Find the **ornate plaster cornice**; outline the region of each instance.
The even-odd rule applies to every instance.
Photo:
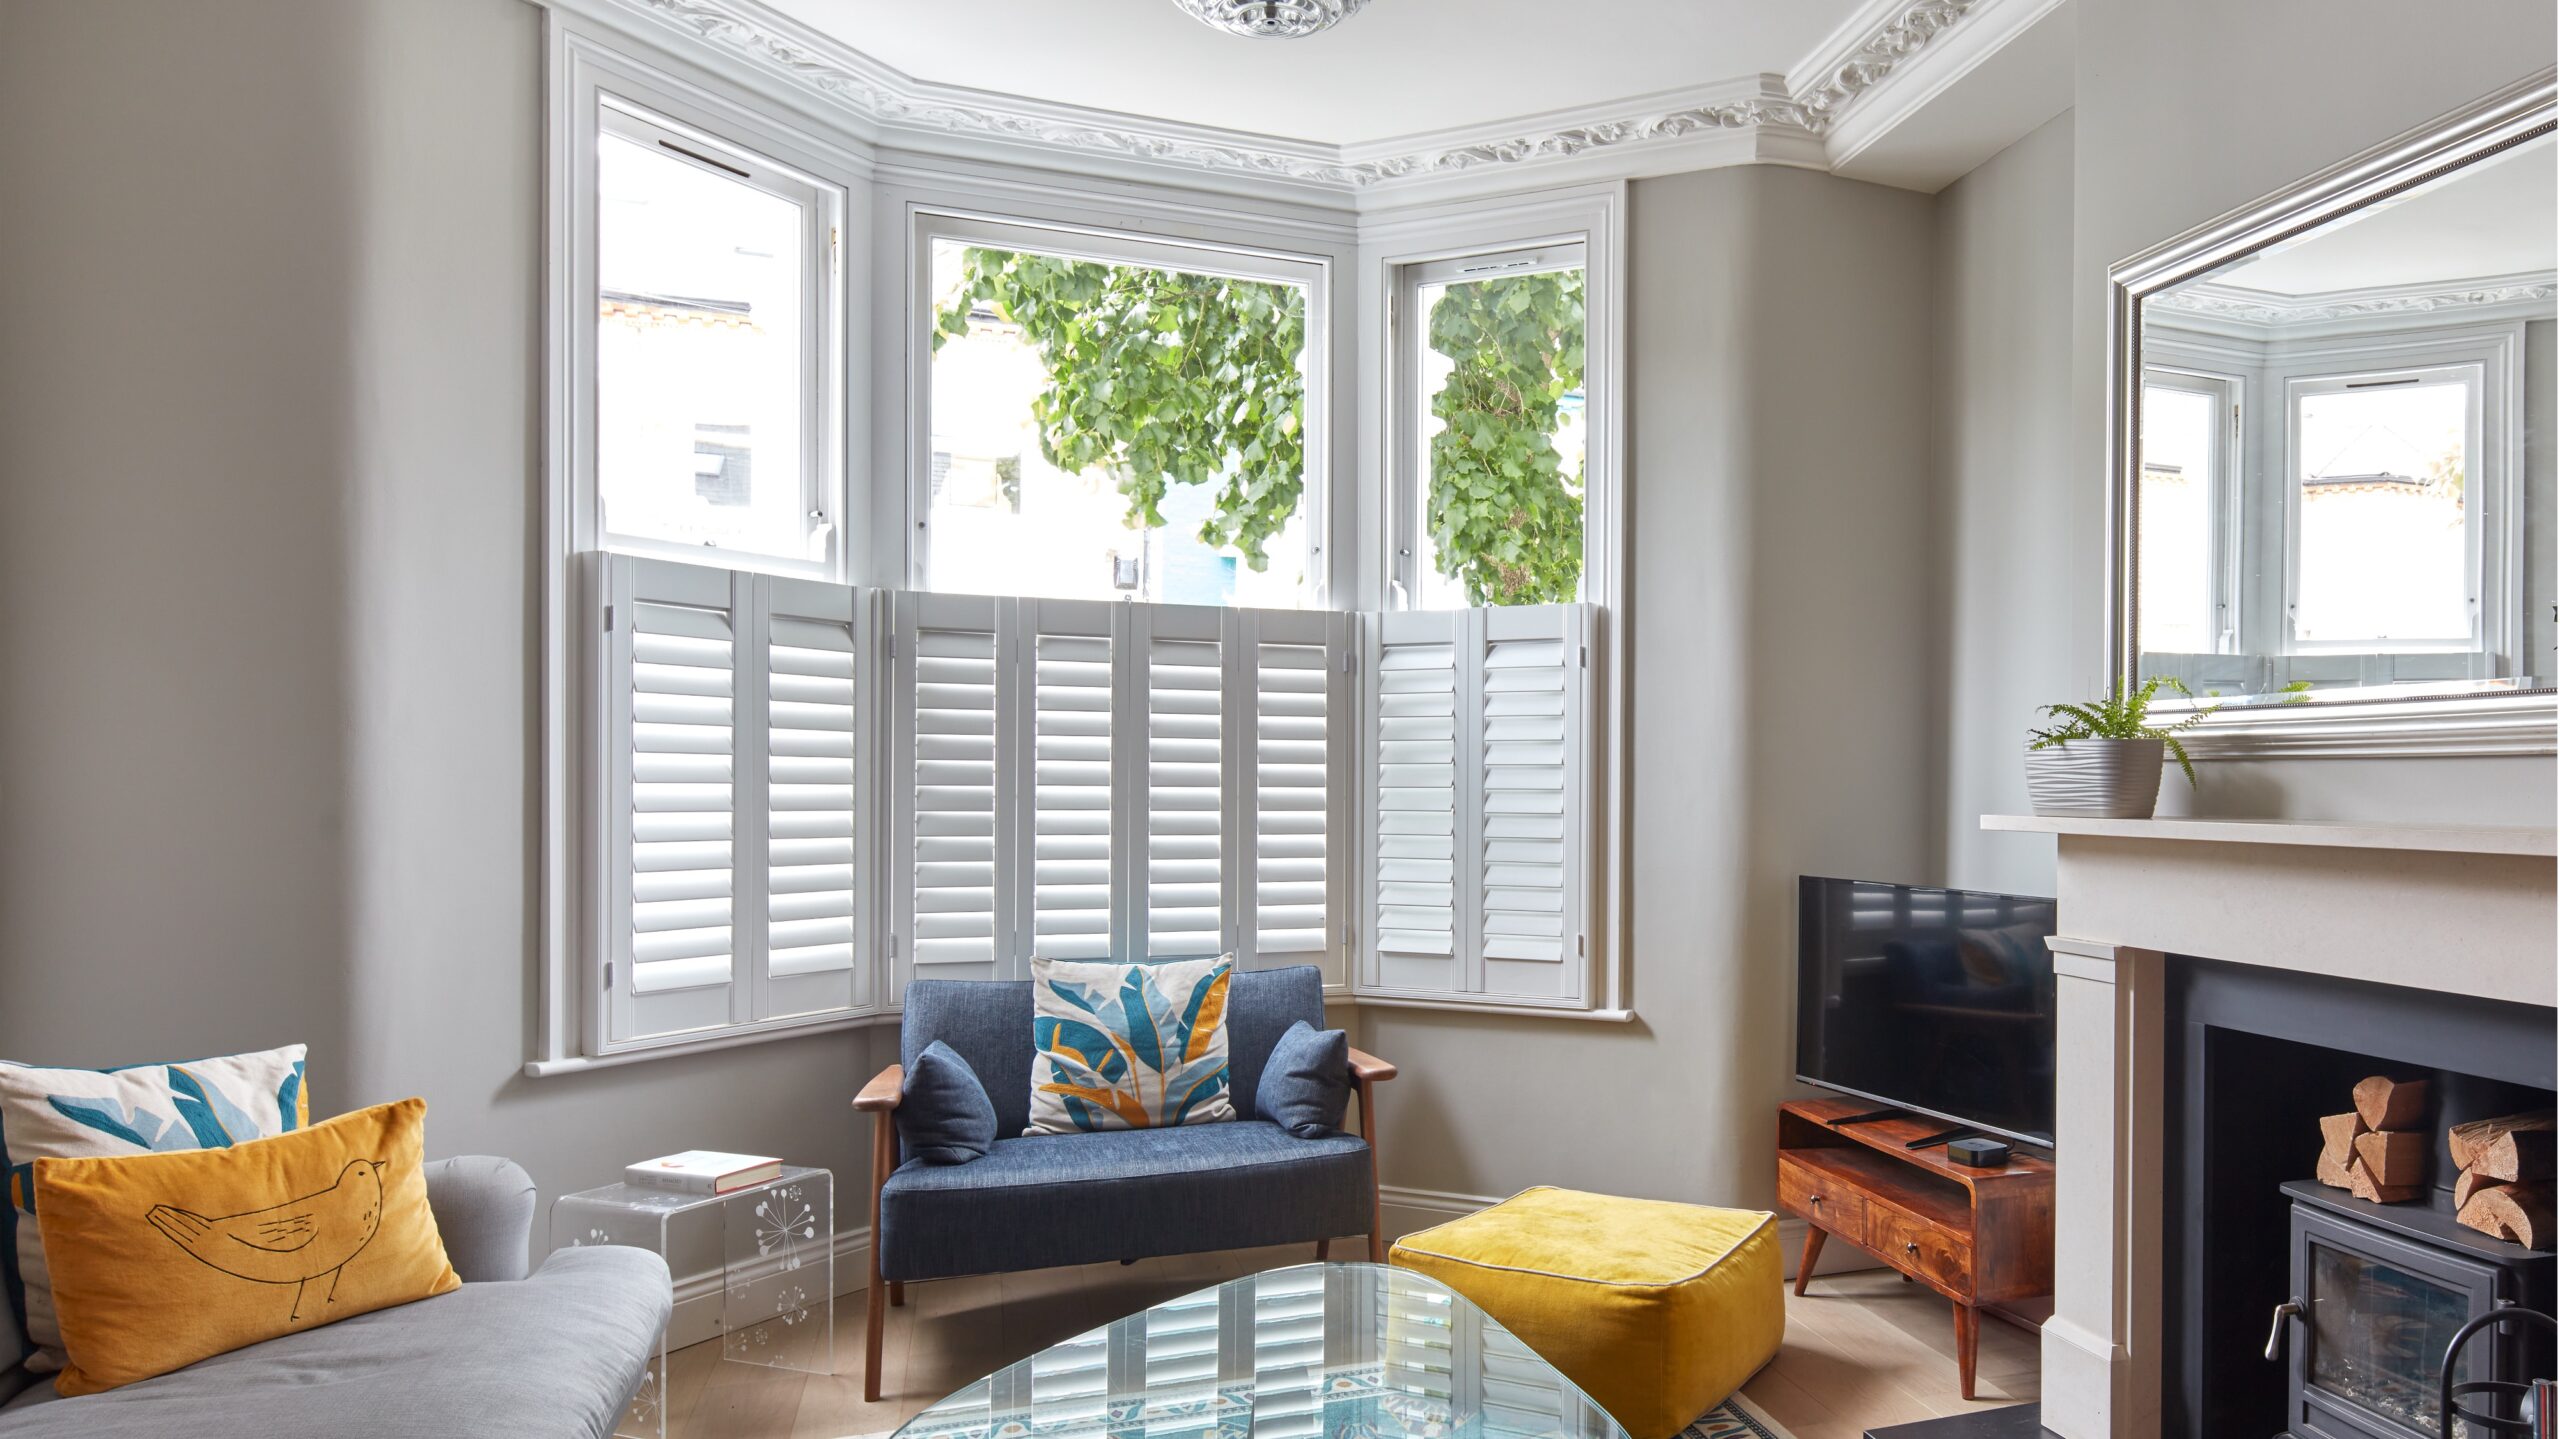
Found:
[[[1349,193],[1474,171],[1717,136],[1767,135],[1817,142],[1842,113],[1969,13],[1999,0],[1879,0],[1794,73],[1806,77],[1802,88],[1788,88],[1772,77],[1746,77],[1690,90],[1538,117],[1347,147],[1233,131],[976,91],[919,80],[752,0],[569,0],[575,8],[635,13],[833,103],[878,132],[908,131],[1082,151],[1110,158],[1281,179]]]
[[[2560,277],[2546,273],[2478,278],[2438,284],[2383,287],[2292,295],[2205,282],[2153,295],[2148,302],[2172,310],[2253,326],[2280,328],[2367,319],[2388,319],[2540,304],[2548,308],[2560,295]]]

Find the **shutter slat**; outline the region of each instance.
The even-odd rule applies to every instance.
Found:
[[[630,701],[623,802],[628,835],[624,948],[631,962],[630,986],[635,995],[662,994],[726,984],[732,977],[735,946],[732,905],[737,883],[733,867],[735,716],[735,616],[725,609],[642,600],[631,604],[630,664],[623,678]]]
[[[1221,833],[1225,818],[1222,702],[1224,649],[1220,640],[1151,637],[1146,647],[1147,765],[1144,805],[1147,850],[1144,875],[1142,952],[1150,957],[1214,956],[1223,950],[1224,931]]]
[[[1036,957],[1071,960],[1108,959],[1111,954],[1111,839],[1114,642],[1108,634],[1041,633],[1031,636],[1030,646],[1035,684],[1032,698],[1033,798],[1030,849],[1031,953]]]
[[[1323,953],[1328,925],[1326,879],[1329,760],[1327,694],[1329,654],[1325,643],[1266,641],[1256,644],[1254,656],[1254,945],[1257,956]]]
[[[913,864],[914,964],[921,965],[994,962],[996,837],[993,823],[996,789],[997,636],[991,629],[920,628],[915,631],[912,703],[917,744],[910,782],[914,796]]]

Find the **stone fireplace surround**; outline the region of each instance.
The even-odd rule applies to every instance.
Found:
[[[2183,1053],[2170,1039],[2171,985],[2189,957],[2305,978],[2307,988],[2333,979],[2548,1009],[2560,1000],[2560,943],[2555,943],[2559,838],[2549,829],[2179,820],[2128,821],[1985,816],[1984,828],[2057,836],[2057,1201],[2055,1310],[2043,1333],[2042,1424],[2063,1439],[2152,1439],[2163,1432],[2169,1345],[2183,1341],[2164,1324],[2172,1263],[2164,1224],[2171,1063]]]

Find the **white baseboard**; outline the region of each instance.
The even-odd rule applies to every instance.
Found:
[[[1501,1201],[1499,1196],[1485,1196],[1394,1186],[1381,1186],[1379,1192],[1380,1222],[1388,1241],[1479,1211]]]

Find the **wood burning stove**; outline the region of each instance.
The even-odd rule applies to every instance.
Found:
[[[2504,1305],[2521,1305],[2547,1313],[2553,1302],[2554,1257],[2462,1228],[2449,1213],[2425,1203],[2373,1205],[2307,1180],[2282,1185],[2291,1202],[2291,1299],[2277,1309],[2267,1357],[2288,1365],[2288,1433],[2296,1439],[2444,1439],[2437,1399],[2447,1347],[2467,1322]],[[2514,1325],[2479,1337],[2463,1353],[2457,1382],[2515,1382],[2553,1375],[2551,1343],[2543,1327]],[[2456,1425],[2457,1437],[2474,1426]]]

